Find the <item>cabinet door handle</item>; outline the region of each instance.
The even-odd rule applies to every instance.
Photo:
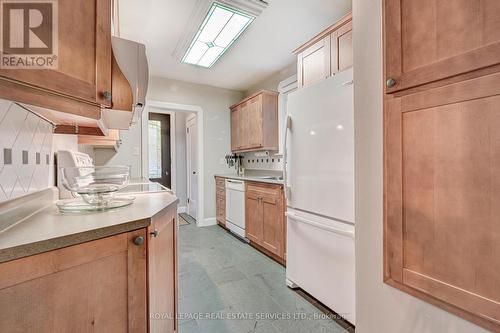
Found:
[[[152,237],[157,237],[159,234],[160,233],[156,230],[152,231],[154,232],[150,232],[150,235],[154,236]]]
[[[104,99],[107,101],[111,101],[112,100],[112,96],[111,92],[107,91],[104,91],[102,94]]]
[[[138,236],[136,237],[135,237],[133,241],[135,245],[139,246],[143,244],[144,242],[144,237],[142,236]]]

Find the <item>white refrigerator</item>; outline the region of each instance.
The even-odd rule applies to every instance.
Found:
[[[285,148],[285,188],[287,200],[287,266],[286,273],[287,283],[291,288],[300,287],[350,322],[355,325],[355,289],[354,208],[354,153],[353,72],[351,68],[322,81],[291,93],[288,97]]]

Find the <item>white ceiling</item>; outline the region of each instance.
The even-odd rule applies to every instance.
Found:
[[[190,17],[197,0],[119,0],[120,30],[121,37],[137,41],[146,44],[151,75],[243,91],[294,62],[295,58],[291,51],[315,35],[344,15],[351,9],[351,0],[268,0],[269,5],[225,55],[210,69],[200,68],[182,63],[173,57],[173,53]]]

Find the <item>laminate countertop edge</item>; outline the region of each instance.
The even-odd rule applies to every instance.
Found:
[[[259,176],[254,177],[252,176],[241,176],[226,174],[215,174],[215,177],[218,177],[227,179],[231,179],[247,181],[264,183],[282,185],[284,184],[283,180],[259,178]]]
[[[134,221],[112,226],[77,233],[26,244],[0,250],[0,263],[18,259],[25,257],[63,248],[115,235],[143,228],[150,225],[150,219],[143,219],[145,220]]]

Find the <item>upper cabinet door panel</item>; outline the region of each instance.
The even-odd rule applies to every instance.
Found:
[[[310,84],[326,78],[330,75],[330,36],[327,36],[308,48],[298,55],[298,70],[299,68],[298,76],[299,86],[306,86]]]
[[[435,81],[500,63],[500,21],[497,16],[500,11],[500,2],[496,0],[456,0],[452,1],[434,0],[415,1],[411,0],[385,0],[386,80],[393,79],[395,84],[387,84],[387,92],[393,92]]]
[[[239,109],[239,122],[238,126],[239,130],[239,149],[244,149],[249,147],[249,125],[248,102],[246,102],[241,104],[238,109]]]
[[[238,150],[240,148],[239,131],[239,107],[235,107],[230,111],[231,133],[231,150],[234,151]]]
[[[338,61],[336,63],[338,71],[342,71],[352,66],[353,64],[353,51],[352,28],[352,21],[347,23],[338,30],[335,35],[338,53],[338,58],[332,59],[332,64],[334,59]],[[333,66],[332,69],[333,72]]]
[[[0,75],[23,83],[57,93],[93,103],[108,105],[109,103],[102,98],[103,91],[111,91],[111,25],[110,21],[111,13],[111,0],[99,0],[95,1],[81,0],[59,0],[58,5],[58,67],[54,69],[6,69],[0,70]]]
[[[262,141],[263,133],[262,135],[263,127],[262,100],[263,96],[259,95],[248,102],[249,104],[247,112],[248,114],[248,142],[249,148],[257,148],[262,147],[263,143]]]

